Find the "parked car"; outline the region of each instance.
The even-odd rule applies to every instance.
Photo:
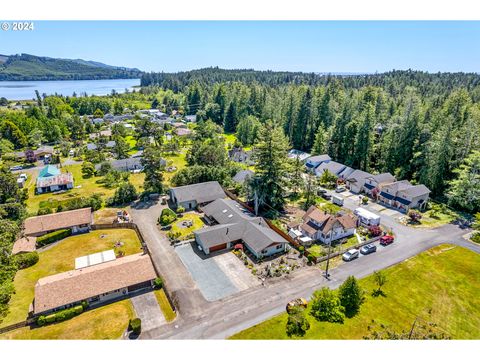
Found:
[[[380,244],[385,246],[390,244],[394,242],[394,237],[390,235],[385,235],[380,238]]]
[[[335,192],[340,193],[346,191],[346,188],[343,186],[338,186],[340,187],[336,187]]]
[[[359,251],[356,249],[352,249],[344,253],[342,257],[344,261],[350,261],[355,259],[359,257]]]
[[[16,165],[18,166],[14,166],[10,167],[10,170],[13,171],[18,170],[22,170],[23,168],[23,166],[21,165]]]
[[[28,178],[26,173],[21,173],[19,176],[20,179],[27,180],[27,178]]]
[[[330,200],[332,197],[332,196],[326,193],[322,194],[321,193],[321,197],[326,200]]]
[[[318,189],[317,192],[318,195],[326,194],[328,192],[324,189]]]
[[[308,304],[307,300],[303,298],[298,298],[296,299],[291,301],[287,304],[286,309],[287,313],[289,313],[295,306],[299,306],[305,308],[307,308]]]
[[[361,254],[366,255],[371,253],[376,252],[377,249],[375,245],[373,244],[368,244],[362,247],[361,246],[360,252]]]

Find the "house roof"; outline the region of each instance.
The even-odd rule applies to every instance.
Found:
[[[348,178],[355,170],[353,168],[346,166],[345,167],[338,175],[344,179]]]
[[[135,168],[140,169],[144,167],[141,163],[142,157],[132,157],[124,159],[119,159],[108,161],[114,169],[133,169]],[[95,165],[96,170],[100,169],[101,165],[102,164],[99,164]],[[162,164],[166,166],[166,162],[163,158],[162,160],[163,160]]]
[[[399,190],[401,193],[413,198],[427,194],[431,192],[425,185],[421,184],[419,185],[412,186],[402,190]]]
[[[62,172],[58,168],[52,165],[46,165],[39,173],[38,178],[45,178],[55,176],[60,174]]]
[[[258,252],[273,244],[283,243],[287,242],[285,239],[272,230],[264,220],[260,217],[256,217],[238,203],[230,199],[218,199],[202,208],[204,214],[218,222],[219,225],[208,227],[194,232],[205,246],[210,247],[229,242],[238,240],[242,240],[254,251]]]
[[[109,141],[104,145],[108,148],[112,148],[115,147],[116,143],[115,141],[111,140]]]
[[[391,174],[387,172],[388,173],[383,173],[375,175],[373,175],[369,178],[372,178],[376,183],[380,184],[387,183],[391,183],[396,181],[396,178]]]
[[[311,163],[315,163],[329,161],[331,160],[331,157],[327,154],[321,154],[323,155],[318,155],[312,156],[307,159],[307,162]]]
[[[97,145],[93,143],[89,143],[86,146],[88,151],[89,150],[95,150],[97,149]]]
[[[348,176],[347,181],[350,182],[359,182],[363,181],[367,178],[372,176],[372,175],[364,171],[360,170],[355,170]]]
[[[36,185],[37,188],[42,188],[50,186],[61,185],[65,185],[71,183],[73,183],[73,175],[70,173],[62,173],[57,175],[46,177],[41,177],[37,178]]]
[[[333,215],[322,211],[315,206],[311,206],[305,214],[303,218],[304,222],[300,227],[307,233],[311,235],[315,234],[317,231],[321,231],[325,235],[329,233],[333,227],[338,225],[345,229],[349,229],[356,228],[357,219],[353,216],[348,214],[341,214]],[[317,224],[316,224],[310,220],[314,220]]]
[[[14,255],[19,253],[23,253],[32,252],[36,250],[36,237],[30,237],[26,236],[19,239],[13,244],[12,253]]]
[[[237,173],[233,178],[234,181],[238,183],[244,183],[247,179],[252,177],[254,174],[255,173],[251,170],[247,169],[248,170],[242,170],[238,172]]]
[[[183,136],[190,135],[192,132],[193,131],[187,128],[177,128],[176,127],[175,132],[178,136]]]
[[[288,153],[288,157],[292,159],[299,158],[301,161],[305,160],[311,156],[311,154],[295,149],[291,149]]]
[[[346,166],[343,164],[333,161],[328,161],[330,162],[323,163],[318,166],[315,171],[317,175],[321,175],[322,174],[327,170],[331,173],[337,176],[344,170],[345,170]]]
[[[24,234],[28,236],[29,235],[44,232],[67,228],[79,225],[90,224],[92,220],[91,208],[83,208],[80,209],[33,217],[27,218],[24,223]]]
[[[211,182],[206,182],[194,184],[178,187],[173,188],[169,191],[173,192],[178,202],[185,202],[195,200],[199,204],[200,204],[216,200],[217,199],[224,198],[226,195],[224,191],[220,185],[217,181],[209,181]]]
[[[400,180],[402,181],[397,181],[390,183],[384,184],[382,187],[382,192],[386,192],[384,190],[388,189],[390,194],[396,195],[395,194],[399,191],[401,191],[406,189],[412,187],[412,184],[407,180]]]
[[[152,280],[157,276],[150,258],[147,254],[137,254],[126,256],[115,260],[75,270],[68,271],[39,279],[35,286],[34,312],[37,314],[46,311],[65,305],[84,300],[94,296]]]

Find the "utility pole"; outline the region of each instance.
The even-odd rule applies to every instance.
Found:
[[[329,248],[327,259],[326,269],[325,274],[325,278],[328,280],[330,280],[330,276],[328,272],[329,267],[329,263],[331,252],[331,246],[333,235],[333,233],[335,229],[335,224],[332,228],[330,235]]]

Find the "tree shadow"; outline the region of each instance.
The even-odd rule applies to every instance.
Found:
[[[374,290],[373,290],[371,295],[373,296],[371,297],[380,297],[378,296],[386,297],[386,294],[382,291],[384,290],[378,289]]]

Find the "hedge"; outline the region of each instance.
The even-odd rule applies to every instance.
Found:
[[[153,280],[153,284],[156,289],[161,289],[163,286],[163,279],[160,277],[158,277]]]
[[[84,309],[83,305],[78,305],[71,308],[66,309],[58,311],[58,312],[47,315],[42,315],[38,317],[37,321],[37,325],[40,326],[51,323],[64,321],[70,319],[79,314],[83,313]]]
[[[175,212],[169,208],[165,208],[164,210],[163,208],[161,215],[159,219],[159,223],[163,226],[167,225],[173,222],[177,219],[177,216]]]
[[[38,254],[35,250],[34,252],[18,254],[14,256],[15,263],[16,263],[19,269],[24,269],[30,267],[34,265],[39,261],[39,256]]]
[[[58,230],[41,236],[37,238],[37,247],[41,247],[52,243],[63,239],[71,235],[72,231],[71,229],[61,229],[63,230]]]

